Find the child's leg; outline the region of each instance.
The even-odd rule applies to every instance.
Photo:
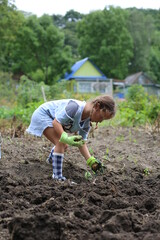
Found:
[[[64,178],[62,174],[63,162],[64,154],[58,153],[53,153],[52,161],[53,163],[52,162],[53,168],[53,173],[52,178],[55,179],[62,180],[62,181],[66,180],[65,176]]]
[[[51,141],[55,146],[52,156],[53,173],[52,178],[60,180],[67,180],[65,179],[67,178],[63,177],[62,172],[63,163],[64,153],[67,148],[67,145],[59,142],[59,138],[57,137],[57,133],[54,129],[54,128],[49,127],[45,129],[43,133],[47,139]]]
[[[46,162],[49,164],[52,164],[52,159],[55,148],[55,145],[51,150],[51,151],[47,159],[46,158]],[[68,145],[65,145],[65,147],[64,151],[67,151]]]
[[[55,147],[55,145],[51,150],[51,151],[47,159],[46,158],[46,162],[49,164],[52,164],[52,159]]]

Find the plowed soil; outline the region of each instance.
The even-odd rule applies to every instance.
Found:
[[[86,165],[85,161],[78,151],[76,147],[69,147],[64,160],[63,174],[68,180],[64,182],[58,182],[52,179],[52,166],[47,164],[45,161],[52,147],[51,143],[45,138],[37,138],[21,134],[17,137],[9,132],[8,133],[1,131],[3,136],[2,149],[2,157],[0,161],[0,240],[81,240],[130,240],[134,239],[143,240],[160,240],[160,135],[147,133],[143,129],[125,128],[110,128],[99,128],[95,133],[95,137],[89,138],[88,145],[91,153],[96,157],[101,160],[106,167],[103,174],[101,172],[96,176],[92,174],[92,178],[88,180],[85,177],[85,172],[90,170]]]

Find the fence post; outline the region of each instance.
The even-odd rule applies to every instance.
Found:
[[[43,95],[44,102],[48,102],[47,101],[45,94],[44,88],[45,87],[41,86],[42,95]]]
[[[110,79],[110,87],[111,97],[113,97],[113,79]]]

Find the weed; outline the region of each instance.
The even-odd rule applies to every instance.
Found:
[[[150,174],[149,171],[150,170],[146,167],[143,172],[144,172],[144,175],[147,176]]]
[[[133,139],[132,133],[133,132],[129,131],[129,141],[135,143],[138,141],[135,139]]]
[[[92,176],[90,172],[88,171],[86,171],[85,174],[85,179],[87,180],[91,180],[92,178]]]
[[[106,154],[102,157],[106,160],[109,160],[109,148],[107,146],[105,153]]]
[[[122,135],[118,136],[117,135],[116,140],[117,142],[121,142],[124,141],[124,136]]]
[[[91,155],[94,154],[94,151],[90,146],[89,151]]]
[[[109,150],[110,149],[106,148],[106,155],[109,156]]]
[[[121,155],[119,155],[117,159],[119,161],[121,161],[125,158]]]
[[[137,164],[138,160],[136,159],[135,158],[134,163]]]

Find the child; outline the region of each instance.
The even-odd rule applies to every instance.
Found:
[[[93,100],[88,102],[71,99],[66,99],[51,101],[45,103],[38,107],[34,112],[32,116],[30,125],[26,131],[31,134],[41,137],[43,133],[44,136],[54,144],[53,148],[48,159],[48,160],[53,166],[53,174],[51,178],[61,180],[66,180],[62,173],[62,168],[64,153],[68,145],[78,147],[80,152],[87,162],[87,165],[95,172],[102,167],[101,162],[92,156],[90,155],[86,142],[92,121],[96,123],[96,128],[98,123],[112,118],[115,114],[115,103],[113,99],[109,96],[105,95],[101,95]],[[75,133],[70,136],[66,133]],[[76,131],[79,135],[75,135]]]

